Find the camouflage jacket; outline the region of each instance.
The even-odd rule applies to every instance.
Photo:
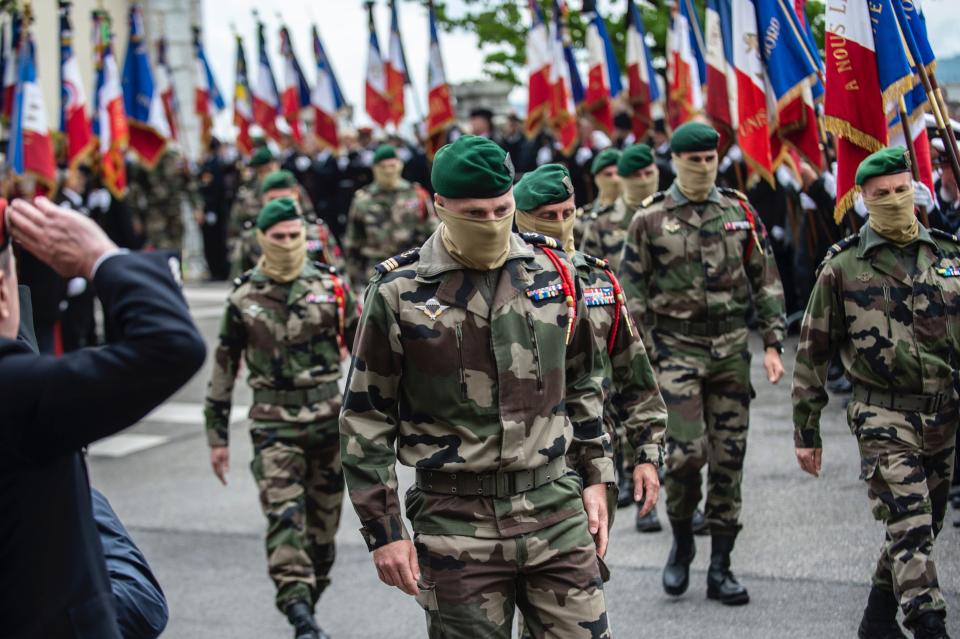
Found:
[[[602,370],[578,280],[563,253],[556,251],[575,286],[577,316],[570,345],[565,344],[569,320],[558,271],[544,251],[514,234],[505,266],[488,273],[465,270],[444,248],[438,229],[422,247],[382,263],[367,289],[340,423],[342,462],[350,497],[362,523],[369,549],[409,537],[400,515],[395,462],[425,470],[479,473],[535,469],[569,453],[579,466],[559,479],[514,497],[444,496],[411,488],[406,498],[407,512],[416,532],[502,538],[539,530],[582,511],[581,481],[588,485],[613,481],[612,445],[602,426]],[[476,282],[485,282],[491,294],[491,305]]]
[[[574,226],[574,242],[577,247],[581,246],[584,236],[592,225],[599,217],[608,213],[613,210],[615,204],[604,205],[600,203],[598,198],[586,209],[578,208],[575,215],[577,215]]]
[[[714,189],[704,205],[694,206],[682,195],[674,184],[671,188],[648,198],[631,222],[618,275],[625,291],[632,316],[647,338],[655,315],[699,322],[745,319],[751,303],[755,306],[760,331],[765,347],[782,343],[785,329],[785,310],[782,284],[763,224],[742,195],[735,191]],[[693,346],[707,348],[717,357],[729,356],[744,349],[748,332],[745,326],[715,337],[671,334],[673,338]]]
[[[183,169],[181,156],[172,152],[166,152],[160,159],[157,164],[149,173],[145,225],[146,241],[148,246],[160,249],[181,250],[184,230],[183,217],[184,213],[183,209],[184,203],[188,203],[192,210],[201,207],[201,201],[194,181]]]
[[[312,222],[308,222],[306,228],[307,259],[332,265],[341,273],[343,269],[343,256],[339,245],[330,229],[322,219],[316,219]],[[256,227],[252,224],[234,244],[231,259],[231,276],[238,277],[255,266],[261,255],[261,249],[256,236]]]
[[[259,191],[259,182],[255,176],[240,185],[231,209],[229,231],[230,239],[241,237],[245,231],[253,227],[262,207]]]
[[[614,272],[618,271],[625,239],[633,214],[621,196],[615,202],[612,206],[596,208],[590,215],[595,217],[585,227],[584,232],[580,245],[580,249],[583,253],[596,256],[607,260]]]
[[[315,400],[295,405],[284,402],[254,402],[249,414],[252,420],[309,423],[336,418],[339,412],[340,344],[350,345],[356,332],[357,306],[349,289],[333,268],[326,265],[307,263],[300,277],[290,283],[283,284],[270,280],[257,267],[236,280],[234,291],[230,294],[223,317],[205,404],[206,435],[210,446],[227,446],[232,392],[242,356],[248,369],[248,383],[255,390],[284,391],[315,389],[322,391]]]
[[[629,314],[616,295],[615,278],[604,261],[577,251],[572,258],[584,292],[588,316],[592,327],[597,349],[603,362],[604,421],[612,435],[612,425],[623,426],[636,453],[634,464],[651,463],[658,466],[662,463],[662,445],[667,419],[667,411],[645,348]]]
[[[803,319],[793,381],[795,443],[797,447],[821,447],[819,419],[828,397],[824,389],[829,361],[838,351],[848,376],[855,385],[907,394],[953,394],[960,334],[960,245],[954,236],[920,229],[915,275],[907,273],[898,257],[900,250],[866,225],[856,234],[831,247],[822,265]]]
[[[402,180],[398,189],[391,191],[383,190],[374,183],[358,190],[351,204],[344,239],[344,245],[348,274],[358,291],[374,274],[376,264],[403,251],[422,245],[437,227],[438,223],[429,194],[419,185]]]

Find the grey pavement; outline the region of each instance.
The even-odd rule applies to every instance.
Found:
[[[801,474],[793,455],[788,378],[793,360],[791,341],[786,358],[788,377],[775,388],[767,383],[755,357],[754,381],[758,397],[754,404],[745,473],[743,529],[733,559],[735,572],[752,593],[750,606],[728,609],[705,599],[705,574],[709,553],[709,538],[699,537],[690,591],[678,599],[668,598],[660,589],[660,572],[671,542],[669,532],[641,535],[633,531],[633,509],[618,510],[608,558],[614,577],[605,590],[616,637],[821,638],[855,637],[871,574],[882,540],[882,529],[870,516],[854,440],[847,429],[841,401],[833,399],[824,416],[824,470],[819,480]],[[210,472],[200,410],[210,363],[164,407],[125,433],[95,446],[90,458],[91,480],[109,499],[147,556],[168,596],[172,616],[164,637],[256,639],[293,636],[273,604],[273,586],[267,576],[262,536],[266,528],[249,470],[251,448],[242,411],[234,411],[229,485],[223,488]],[[359,521],[346,502],[332,584],[318,606],[318,620],[337,639],[425,637],[423,614],[413,599],[380,583],[358,531]],[[950,632],[960,637],[960,529],[950,527],[951,511],[935,552],[941,584],[948,596]],[[223,284],[189,287],[187,293],[194,315],[212,350],[227,289]],[[235,394],[235,406],[248,406],[251,394],[240,379]],[[413,475],[401,471],[401,495]]]

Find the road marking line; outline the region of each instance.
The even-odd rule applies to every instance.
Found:
[[[95,457],[118,458],[124,457],[167,443],[170,438],[158,435],[135,433],[122,433],[103,439],[88,446],[88,454]]]
[[[149,422],[158,422],[188,425],[199,425],[204,423],[204,404],[197,402],[167,402],[146,416],[142,421]],[[250,406],[235,406],[231,409],[231,423],[236,423],[247,419],[247,414]]]

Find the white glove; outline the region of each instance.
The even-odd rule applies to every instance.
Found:
[[[938,208],[936,201],[928,187],[923,182],[913,181],[914,191],[914,201],[915,205],[928,211]]]

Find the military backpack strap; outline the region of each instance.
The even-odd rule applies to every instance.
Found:
[[[375,266],[375,270],[378,274],[383,275],[399,268],[416,262],[419,258],[420,247],[407,250],[380,263]]]
[[[603,270],[610,279],[612,284],[616,301],[614,309],[614,316],[611,330],[608,336],[608,346],[607,344],[608,355],[612,355],[616,340],[619,328],[619,324],[621,317],[627,317],[626,322],[628,333],[633,337],[633,328],[626,305],[625,295],[619,282],[609,265],[608,260],[582,253],[581,254],[588,263]]]

